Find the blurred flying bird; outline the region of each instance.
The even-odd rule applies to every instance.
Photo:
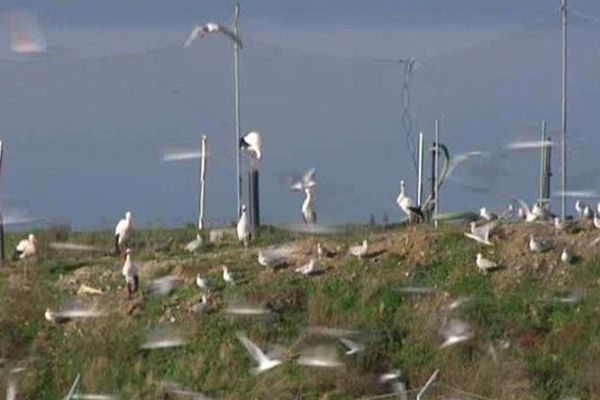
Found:
[[[140,348],[144,350],[166,349],[167,348],[180,347],[185,345],[189,342],[176,331],[172,330],[160,329],[156,329],[147,334],[147,340],[142,344]]]
[[[365,347],[365,346],[359,343],[354,341],[347,338],[341,338],[339,339],[342,344],[347,348],[346,353],[346,355],[353,355],[358,353],[364,351]]]
[[[193,28],[188,38],[183,46],[184,49],[190,46],[195,39],[201,38],[208,34],[219,33],[224,34],[237,44],[240,48],[244,48],[242,42],[239,36],[235,35],[231,30],[224,26],[220,24],[212,22],[209,22],[204,25],[198,25]]]
[[[256,375],[266,371],[278,366],[283,363],[282,359],[269,357],[255,344],[242,333],[238,333],[237,336],[238,339],[242,344],[248,352],[252,358],[258,365],[253,371]]]
[[[473,338],[474,334],[472,327],[466,322],[455,319],[449,319],[443,326],[440,332],[441,336],[443,337],[444,341],[440,346],[440,348],[443,348],[455,345],[469,340]]]
[[[337,350],[334,346],[326,345],[318,345],[316,346],[307,348],[303,350],[297,362],[301,365],[313,367],[330,368],[337,368],[342,367],[345,365],[338,359]]]

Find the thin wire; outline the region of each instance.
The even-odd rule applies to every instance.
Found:
[[[482,400],[494,400],[496,399],[480,395],[462,390],[447,384],[439,383],[438,384],[439,386],[444,387],[448,389],[450,389],[460,394],[468,395],[469,396]]]

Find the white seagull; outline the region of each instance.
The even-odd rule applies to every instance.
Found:
[[[241,138],[239,144],[242,149],[246,149],[248,151],[258,160],[260,160],[262,156],[262,138],[259,132],[251,132]]]
[[[208,34],[217,33],[221,33],[229,37],[233,41],[239,45],[240,49],[244,47],[239,36],[226,27],[220,24],[212,22],[209,22],[204,25],[198,25],[193,28],[188,38],[184,44],[183,48],[189,47],[193,42],[195,40],[204,36]]]
[[[34,234],[29,234],[27,239],[22,240],[16,245],[14,256],[13,254],[13,259],[21,259],[21,260],[33,257],[36,253],[37,242],[36,238]]]
[[[306,196],[301,208],[303,219],[306,224],[315,224],[317,221],[317,216],[315,208],[313,202],[313,195],[312,193],[313,189],[309,188],[305,188],[304,191]]]
[[[224,281],[228,284],[235,285],[235,281],[232,274],[229,271],[227,266],[223,266],[222,268],[223,272],[223,277]]]
[[[242,205],[241,215],[237,224],[237,235],[238,239],[244,246],[248,246],[251,234],[250,231],[250,226],[246,209],[246,205]]]
[[[529,207],[525,202],[520,199],[513,197],[514,200],[518,202],[520,206],[518,210],[518,213],[519,217],[525,219],[526,222],[533,222],[537,220],[538,218],[537,214],[532,212]]]
[[[201,277],[202,276],[198,273],[196,277],[196,284],[200,289],[209,290],[209,286],[207,280]]]
[[[583,215],[583,210],[586,204],[579,200],[577,200],[575,204],[575,209],[577,213],[579,218],[582,219]]]
[[[481,253],[478,253],[476,257],[476,264],[479,269],[484,273],[485,273],[498,267],[497,263],[483,257]]]
[[[350,247],[348,252],[349,254],[357,257],[360,259],[366,255],[368,250],[368,243],[366,239],[364,239],[361,245],[358,245]]]
[[[299,273],[303,275],[311,275],[315,273],[316,272],[315,265],[315,261],[314,259],[310,259],[310,261],[306,264],[302,266],[295,269],[295,272]]]
[[[257,374],[264,372],[278,366],[283,363],[282,359],[272,358],[267,355],[255,344],[242,333],[238,333],[237,336],[238,339],[248,352],[253,359],[259,365],[252,371]]]
[[[129,238],[131,235],[133,228],[133,221],[131,211],[126,211],[125,218],[120,220],[116,226],[115,231],[115,249],[116,253],[121,253],[123,245],[128,244]]]
[[[481,207],[480,210],[480,217],[487,221],[491,221],[496,220],[498,219],[498,215],[490,211],[485,207]]]
[[[567,252],[567,250],[568,249],[564,248],[561,254],[561,261],[565,264],[569,264],[572,262],[573,258],[571,254]]]
[[[554,245],[553,241],[549,239],[536,239],[533,234],[530,234],[529,241],[529,247],[530,251],[537,253],[542,253],[551,249]]]
[[[131,250],[128,248],[126,251],[126,259],[122,269],[122,273],[125,278],[128,296],[130,299],[133,293],[137,292],[139,285],[139,269],[137,265],[132,261],[131,256]]]

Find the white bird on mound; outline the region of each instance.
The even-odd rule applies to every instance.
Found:
[[[498,265],[497,263],[483,257],[481,253],[478,253],[476,257],[476,264],[479,269],[484,273],[486,273],[491,270],[495,269],[499,266]]]
[[[317,221],[317,216],[315,208],[313,202],[313,196],[311,188],[305,188],[304,190],[306,196],[301,208],[303,219],[306,224],[315,224]]]
[[[242,49],[243,45],[241,40],[239,36],[226,27],[220,24],[212,22],[209,22],[204,25],[198,25],[193,28],[188,38],[183,46],[184,49],[190,46],[193,42],[195,40],[209,34],[217,33],[221,33],[229,37],[233,41],[239,45],[240,49]]]
[[[200,289],[209,290],[209,287],[208,282],[206,279],[202,278],[200,274],[198,273],[196,277],[196,284]]]
[[[120,220],[116,226],[115,231],[115,251],[118,255],[122,250],[122,246],[127,245],[133,229],[133,221],[131,211],[126,211],[125,218]]]
[[[533,222],[537,220],[538,216],[530,210],[529,206],[523,201],[522,200],[515,197],[513,197],[514,200],[518,202],[520,206],[518,212],[519,217],[525,219],[526,222]]]
[[[582,212],[582,219],[589,220],[587,219],[592,219],[594,216],[594,214],[590,205],[586,204]]]
[[[573,227],[574,224],[573,221],[567,220],[562,220],[558,217],[554,217],[554,226],[557,231],[566,231]]]
[[[197,234],[196,238],[185,245],[184,249],[187,251],[192,253],[197,251],[202,246],[203,242],[202,236],[199,234]]]
[[[498,220],[498,215],[490,211],[485,207],[481,207],[480,210],[480,217],[485,220],[488,221]]]
[[[262,138],[259,132],[251,132],[240,139],[240,148],[245,149],[251,153],[257,160],[260,160],[262,156]]]
[[[324,246],[323,246],[321,242],[317,242],[317,253],[318,259],[335,257],[336,253],[335,252],[328,249]]]
[[[577,213],[579,218],[582,219],[583,215],[583,210],[586,204],[579,200],[578,199],[575,203],[575,209]]]
[[[223,266],[222,268],[223,272],[223,277],[224,281],[228,284],[235,285],[235,281],[232,274],[229,271],[227,266]]]
[[[404,180],[401,180],[401,190],[396,200],[397,203],[400,208],[407,216],[411,221],[415,216],[422,217],[422,213],[418,208],[414,206],[413,200],[405,193],[405,184]]]
[[[242,208],[240,217],[236,227],[238,240],[245,246],[248,246],[250,239],[251,234],[250,231],[250,226],[246,209],[246,205],[242,205]]]
[[[537,253],[542,253],[551,249],[554,245],[553,241],[549,239],[536,239],[532,233],[529,238],[529,247],[530,251]]]
[[[366,255],[368,250],[368,243],[366,239],[364,239],[361,245],[358,245],[350,247],[348,252],[349,254],[357,257],[360,259]]]
[[[238,339],[248,352],[253,359],[259,365],[253,369],[254,374],[258,374],[266,371],[278,366],[283,363],[282,359],[274,358],[268,356],[255,344],[242,333],[238,333],[237,336]]]
[[[295,272],[299,273],[303,275],[311,275],[316,272],[315,265],[315,261],[314,259],[310,259],[310,261],[306,264],[302,266],[295,269]]]
[[[561,254],[561,261],[565,264],[569,264],[572,262],[573,258],[571,254],[567,252],[567,250],[568,249],[564,248]]]
[[[263,266],[273,268],[287,263],[294,252],[294,248],[287,246],[280,246],[282,247],[263,249],[258,252],[258,263]]]
[[[596,215],[595,215],[593,219],[593,224],[595,228],[600,229],[600,217]]]
[[[137,265],[132,261],[131,256],[131,250],[127,248],[126,253],[126,259],[122,269],[122,273],[125,278],[128,296],[130,298],[138,290],[139,284],[139,269]]]
[[[13,254],[13,259],[20,259],[22,260],[33,257],[36,254],[37,240],[34,234],[29,234],[27,239],[22,240],[16,245],[14,256]]]

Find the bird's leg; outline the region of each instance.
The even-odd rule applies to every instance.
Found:
[[[133,292],[137,292],[139,287],[139,276],[137,275],[134,276],[134,281]]]
[[[116,255],[120,254],[119,237],[119,235],[115,235],[115,253]]]

